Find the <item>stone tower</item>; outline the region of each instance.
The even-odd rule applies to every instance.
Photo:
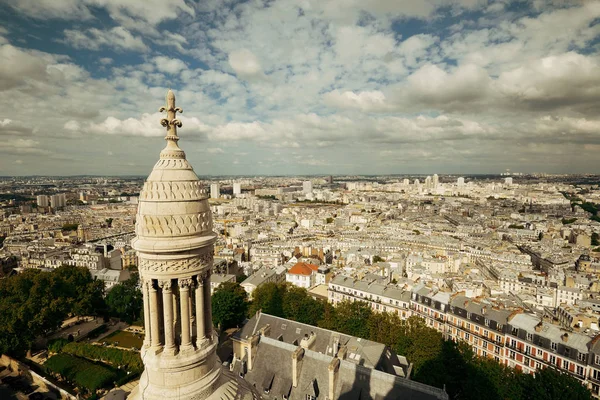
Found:
[[[168,115],[159,122],[167,129],[166,145],[140,193],[135,230],[136,236],[132,241],[132,247],[137,251],[144,304],[145,337],[141,354],[145,368],[138,386],[130,395],[130,399],[166,400],[173,399],[190,399],[253,398],[244,381],[223,370],[216,354],[217,338],[213,332],[211,313],[210,277],[213,260],[213,245],[217,236],[212,230],[212,217],[207,198],[207,194],[186,158],[184,151],[179,148],[177,130],[182,124],[175,115],[184,111],[175,105],[175,94],[169,89],[166,98],[166,107],[160,107]]]

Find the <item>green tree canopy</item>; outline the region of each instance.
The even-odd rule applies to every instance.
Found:
[[[260,310],[265,313],[276,316],[285,317],[283,309],[283,299],[287,288],[285,284],[278,284],[270,282],[260,286],[254,290],[252,303],[248,314],[253,315]]]
[[[139,275],[134,273],[131,278],[124,282],[116,285],[110,289],[106,297],[106,304],[110,315],[116,317],[123,319],[129,323],[133,323],[141,318],[143,305],[143,296],[140,289],[138,287],[139,279]]]
[[[231,282],[224,282],[217,288],[212,296],[212,310],[213,324],[222,330],[224,330],[241,324],[245,318],[248,308],[247,294],[243,288],[237,283]]]
[[[21,274],[0,280],[0,353],[5,353],[13,355],[21,355],[28,350],[36,338],[60,327],[63,320],[70,315],[75,315],[79,316],[96,314],[104,309],[104,289],[103,282],[94,280],[88,269],[69,266],[62,266],[51,272],[45,272],[38,270],[27,270]]]
[[[359,301],[353,302],[345,301],[340,303],[335,307],[334,322],[335,330],[354,336],[362,338],[369,338],[369,326],[368,322],[373,313],[368,303]]]
[[[303,323],[313,325],[317,325],[324,311],[324,302],[312,298],[306,289],[290,285],[286,289],[283,300],[283,312],[286,318]]]

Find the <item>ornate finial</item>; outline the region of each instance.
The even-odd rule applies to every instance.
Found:
[[[179,147],[177,143],[179,139],[177,133],[177,128],[183,126],[180,120],[175,117],[177,112],[181,113],[184,111],[179,107],[175,107],[175,96],[172,90],[169,89],[166,96],[166,107],[162,106],[159,110],[160,112],[167,111],[167,116],[160,121],[161,125],[167,128],[167,135],[165,138],[167,145],[160,154],[161,159],[185,159],[185,153]]]
[[[183,110],[179,107],[175,107],[175,96],[172,90],[170,88],[166,96],[166,107],[160,107],[159,112],[167,111],[167,118],[163,118],[160,122],[162,126],[167,128],[167,135],[164,139],[168,141],[173,141],[177,142],[179,139],[177,135],[177,128],[182,126],[181,121],[176,118],[176,112],[183,113]]]

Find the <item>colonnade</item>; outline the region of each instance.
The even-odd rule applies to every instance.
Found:
[[[174,355],[179,353],[201,348],[204,341],[212,339],[212,318],[210,292],[210,271],[205,271],[199,274],[183,278],[146,279],[142,280],[145,333],[144,346],[152,348],[157,354],[160,350],[165,354]]]

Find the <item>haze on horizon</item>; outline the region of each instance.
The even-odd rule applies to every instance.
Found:
[[[600,57],[600,1],[574,1],[380,0],[370,1],[348,0],[202,1],[198,3],[182,0],[0,0],[0,175],[147,175],[165,141],[158,110],[169,87],[175,91],[178,105],[184,109],[180,143],[198,175],[238,175],[458,173],[499,173],[505,171],[560,173],[600,173]]]

